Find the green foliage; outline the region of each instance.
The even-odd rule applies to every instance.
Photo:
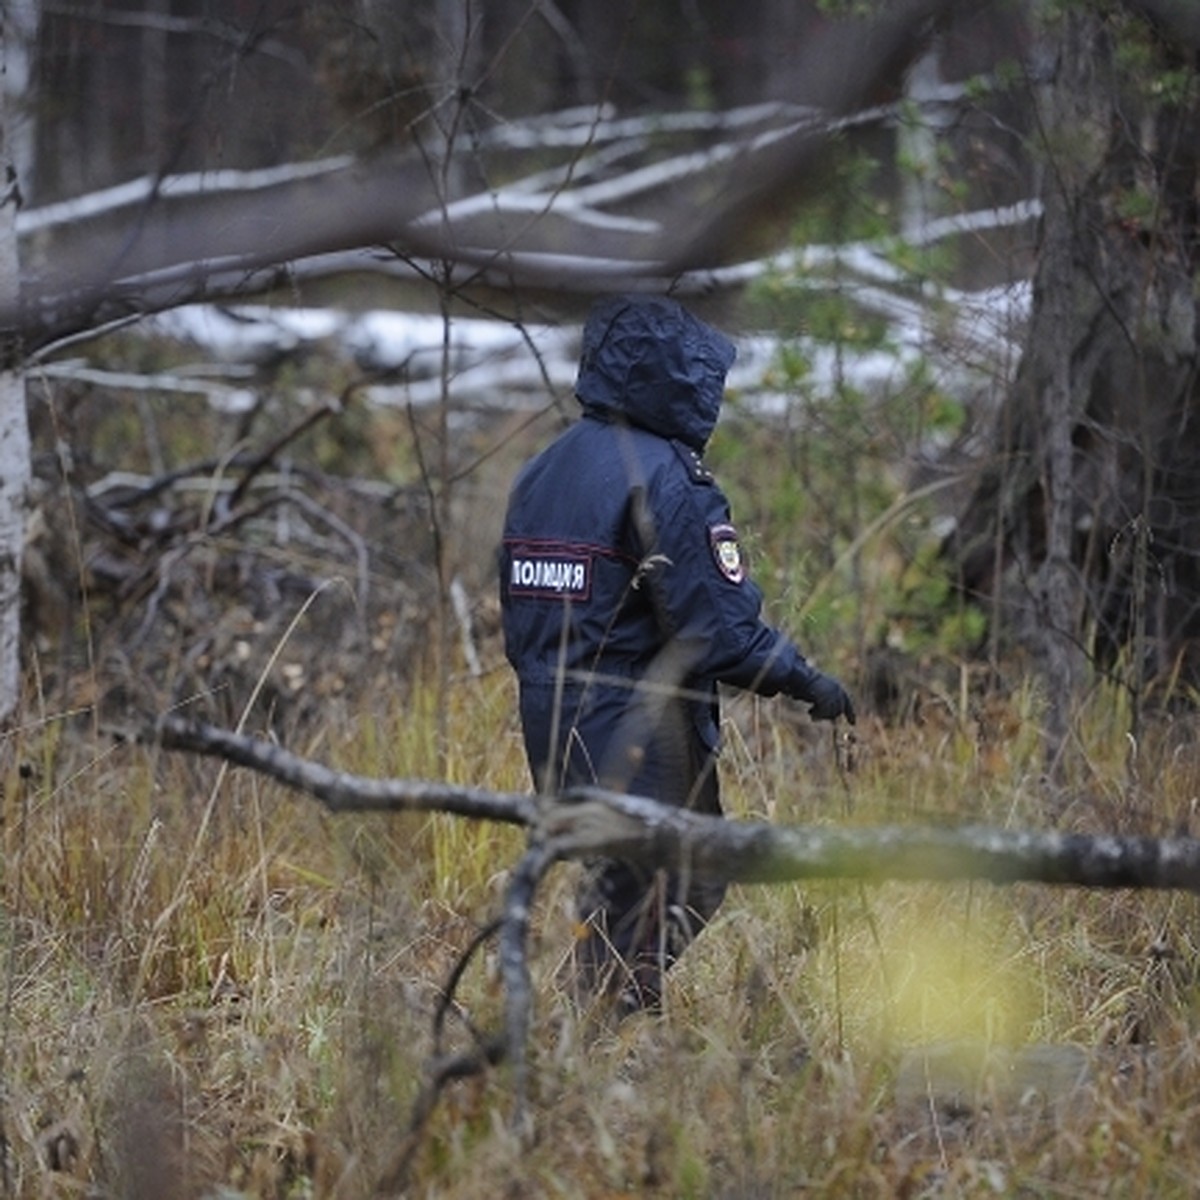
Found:
[[[896,237],[886,245],[887,260],[914,282],[928,279],[936,281],[950,277],[957,263],[958,255],[953,245],[946,243],[915,244]],[[961,192],[947,192],[956,200],[962,200]]]
[[[1197,82],[1196,71],[1189,69],[1162,70],[1151,82],[1150,87],[1151,93],[1165,105],[1180,107],[1195,101]]]
[[[1140,226],[1152,226],[1158,214],[1160,199],[1156,193],[1144,188],[1133,187],[1121,190],[1115,194],[1113,203],[1116,213],[1121,220],[1135,223]]]
[[[733,400],[708,455],[731,496],[738,519],[752,531],[753,569],[785,621],[798,621],[801,642],[825,658],[838,653],[860,662],[868,646],[887,643],[914,654],[954,656],[972,650],[982,633],[982,617],[958,603],[939,560],[933,502],[909,503],[906,463],[960,432],[965,414],[962,403],[939,388],[930,361],[916,360],[894,370],[890,379],[866,387],[853,382],[846,365],[857,356],[894,354],[885,320],[855,301],[856,278],[835,253],[832,267],[771,272],[750,292],[750,305],[759,323],[786,332],[764,386],[786,398],[781,414],[764,418]],[[891,234],[886,207],[870,199],[879,164],[862,155],[837,166],[828,193],[805,213],[794,234],[797,245],[822,244],[836,247],[849,239],[868,239],[917,286],[935,286],[955,265],[951,250],[911,245]]]
[[[1111,14],[1108,21],[1112,31],[1114,60],[1126,88],[1150,107],[1180,107],[1195,102],[1197,79],[1195,66],[1181,66],[1176,55],[1150,23],[1128,11]]]
[[[880,167],[878,160],[864,150],[852,151],[842,146],[831,163],[823,186],[798,215],[792,237],[794,244],[801,246],[812,243],[833,243],[872,239],[888,235],[892,227],[890,205],[874,186]]]
[[[687,108],[697,111],[713,111],[717,106],[711,68],[702,64],[697,64],[685,71],[684,82]]]
[[[987,74],[970,77],[964,81],[966,99],[976,103],[984,103],[991,95],[1011,93],[1024,88],[1027,83],[1027,74],[1024,66],[1018,59],[998,59]]]
[[[891,587],[885,587],[882,606],[885,624],[880,630],[880,642],[921,658],[930,654],[945,656],[967,654],[978,648],[986,632],[987,618],[979,608],[964,603],[954,587],[948,566],[942,561],[938,544],[933,539],[921,537],[910,549],[910,558]]]

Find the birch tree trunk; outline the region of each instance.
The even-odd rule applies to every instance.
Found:
[[[0,328],[0,722],[12,716],[20,697],[20,637],[21,573],[31,464],[20,337],[14,328]],[[20,284],[16,218],[21,198],[8,133],[8,87],[6,78],[0,81],[0,312],[18,312]],[[0,71],[5,73],[12,54],[11,38],[19,35],[10,23],[10,15],[0,6]]]

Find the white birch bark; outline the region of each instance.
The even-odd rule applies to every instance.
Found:
[[[31,465],[20,338],[14,328],[0,328],[0,722],[10,718],[20,699],[20,633],[21,573]],[[7,65],[10,59],[10,38],[20,35],[0,8],[0,72],[6,76],[0,82],[0,312],[17,312],[20,287],[16,221],[19,198],[16,170],[6,134],[8,127],[8,92]]]
[[[4,134],[8,157],[16,166],[20,179],[32,178],[36,149],[35,122],[24,106],[30,93],[34,50],[40,18],[40,0],[3,0],[0,9],[0,72],[7,105]]]
[[[942,84],[937,40],[912,64],[905,76],[903,93],[908,104],[897,125],[897,149],[900,156],[900,205],[901,228],[904,235],[918,237],[935,216],[938,205],[937,181],[939,170],[938,158],[943,120],[935,101]]]

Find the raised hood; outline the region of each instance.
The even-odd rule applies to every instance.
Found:
[[[664,297],[620,296],[602,300],[594,306],[585,325],[576,393],[585,411],[607,418],[617,416],[667,438],[678,439],[697,450],[703,450],[716,424],[728,372],[737,352],[727,337],[696,318],[675,301]]]

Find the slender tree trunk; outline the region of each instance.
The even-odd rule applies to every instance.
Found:
[[[1051,761],[1058,761],[1067,734],[1069,715],[1087,669],[1080,644],[1082,589],[1072,560],[1075,511],[1073,431],[1087,400],[1090,380],[1075,376],[1074,363],[1081,327],[1072,320],[1076,313],[1090,323],[1104,298],[1077,268],[1094,252],[1088,241],[1095,226],[1084,210],[1089,182],[1098,178],[1106,147],[1102,125],[1108,102],[1096,68],[1097,49],[1090,43],[1096,32],[1087,19],[1076,13],[1064,19],[1056,76],[1044,89],[1040,105],[1047,144],[1058,146],[1047,168],[1043,243],[1036,285],[1041,302],[1041,319],[1053,334],[1031,343],[1023,380],[1037,411],[1034,452],[1040,465],[1041,523],[1045,532],[1042,559],[1030,570],[1034,605],[1024,638],[1040,668],[1048,704],[1045,727]],[[1073,130],[1076,140],[1069,152],[1066,139]]]
[[[21,572],[31,465],[20,339],[12,328],[0,330],[0,722],[10,718],[20,698],[20,636]],[[0,311],[16,312],[20,292],[16,221],[20,198],[17,175],[6,134],[8,130],[7,78],[0,80]],[[9,39],[16,33],[0,8],[0,72],[6,73],[12,50]]]

